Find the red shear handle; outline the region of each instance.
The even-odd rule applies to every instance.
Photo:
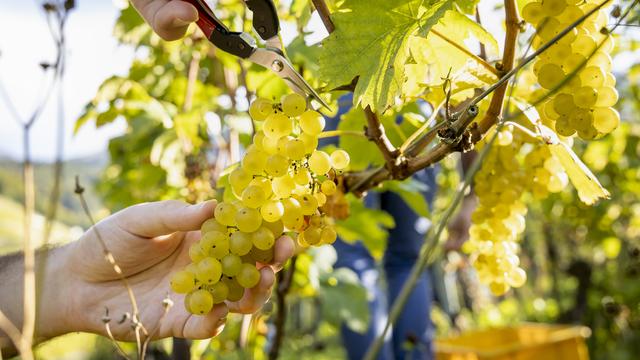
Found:
[[[207,38],[211,38],[214,31],[228,32],[228,29],[214,17],[213,12],[206,3],[202,0],[181,0],[187,2],[193,5],[197,9],[199,17],[196,23],[200,28],[203,32]]]

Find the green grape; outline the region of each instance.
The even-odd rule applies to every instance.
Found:
[[[303,248],[307,248],[311,245],[309,244],[308,244],[304,238],[304,234],[305,233],[301,232],[297,234],[296,240],[297,244],[301,247]]]
[[[263,205],[267,199],[265,194],[261,187],[256,185],[251,185],[246,188],[242,193],[242,203],[246,206],[250,208],[257,208]]]
[[[213,297],[208,291],[200,289],[202,290],[197,290],[190,294],[189,298],[189,302],[188,309],[194,314],[204,315],[210,312],[213,306]]]
[[[548,49],[549,57],[550,61],[557,64],[562,64],[564,60],[568,57],[572,55],[571,46],[564,46],[560,44],[555,44]]]
[[[595,106],[600,107],[609,107],[613,106],[617,103],[619,96],[617,90],[612,86],[604,86],[597,89],[597,101],[595,102]]]
[[[556,193],[560,192],[564,190],[568,184],[569,180],[567,174],[563,171],[554,173],[550,176],[549,181],[547,185],[548,190],[552,193]]]
[[[263,222],[263,226],[267,228],[274,234],[274,238],[278,238],[283,234],[284,230],[284,226],[282,222],[283,221],[277,220],[279,221],[269,222],[267,221]]]
[[[235,213],[237,212],[237,208],[233,204],[227,203],[218,203],[214,211],[214,215],[216,220],[222,224],[228,226],[236,226],[235,217]]]
[[[266,250],[261,250],[255,247],[254,246],[251,250],[249,256],[250,254],[251,261],[265,264],[269,264],[273,262],[274,256],[274,248],[272,247]]]
[[[326,180],[321,183],[321,190],[325,195],[330,196],[336,193],[337,189],[337,187],[333,180]]]
[[[278,144],[280,140],[281,139],[277,137],[273,137],[273,138],[265,136],[262,141],[262,148],[265,153],[272,155],[278,153]]]
[[[237,211],[236,216],[237,226],[240,231],[250,233],[257,230],[260,226],[262,222],[262,217],[260,213],[257,209],[247,208],[242,208]]]
[[[192,274],[194,278],[197,271],[197,264],[192,262],[193,263],[191,263],[185,267],[184,271],[186,271]]]
[[[543,12],[541,3],[537,2],[530,2],[522,8],[522,16],[525,21],[531,24],[535,25],[539,23],[545,16]]]
[[[610,107],[598,107],[593,110],[593,125],[596,130],[601,133],[606,134],[610,133],[618,127],[620,122],[620,116],[618,112],[614,109]]]
[[[327,198],[325,194],[321,192],[318,192],[314,193],[314,198],[315,196],[319,207],[323,206],[326,202]]]
[[[180,270],[172,275],[170,282],[171,289],[176,293],[183,294],[189,293],[195,286],[195,279],[194,274],[188,271],[184,270]]]
[[[573,52],[573,53],[562,61],[562,67],[566,73],[568,73],[572,72],[577,69],[584,64],[586,64],[587,60],[585,56],[581,54]]]
[[[289,162],[287,158],[279,154],[275,154],[268,157],[266,162],[265,171],[270,175],[275,177],[279,177],[284,175],[288,172]]]
[[[332,244],[336,241],[337,237],[337,234],[335,230],[332,226],[327,226],[323,228],[322,229],[320,238],[320,242],[323,244]]]
[[[497,296],[501,296],[505,294],[509,289],[509,287],[506,283],[494,281],[490,283],[489,288],[493,295]]]
[[[595,139],[598,135],[598,132],[592,124],[587,124],[589,125],[584,128],[578,129],[578,136],[583,139],[586,140],[591,140]]]
[[[555,64],[548,63],[542,66],[538,75],[538,81],[541,87],[548,89],[552,89],[556,86],[562,81],[565,76],[565,74],[561,67]]]
[[[293,179],[296,184],[299,185],[305,186],[311,183],[313,180],[309,171],[305,168],[301,168],[297,170],[297,172],[293,175]]]
[[[579,131],[582,129],[588,129],[592,122],[592,115],[590,111],[584,109],[580,109],[573,112],[569,118],[569,122],[572,127]]]
[[[574,53],[577,53],[586,57],[590,57],[597,48],[597,44],[593,36],[584,34],[579,34],[576,38],[572,44],[572,49]]]
[[[301,209],[303,215],[311,215],[315,214],[318,208],[317,200],[312,195],[308,194],[304,194],[295,197],[298,202],[300,203]]]
[[[554,109],[554,102],[555,98],[553,98],[548,101],[544,103],[543,110],[542,112],[546,118],[547,118],[555,120],[561,115]]]
[[[610,72],[612,67],[612,59],[610,55],[601,51],[598,51],[590,57],[587,63],[590,66],[594,66],[599,67],[606,72]]]
[[[282,108],[285,115],[292,117],[296,117],[301,115],[306,109],[307,104],[306,99],[302,96],[296,93],[292,93],[287,95],[282,98]]]
[[[236,276],[242,263],[242,262],[239,256],[234,254],[228,254],[220,260],[222,268],[222,273],[226,276]]]
[[[267,153],[261,151],[256,148],[252,148],[246,152],[242,160],[242,167],[245,172],[252,175],[256,175],[263,174],[267,159]]]
[[[260,187],[263,191],[266,199],[270,198],[272,194],[272,184],[270,180],[264,177],[256,177],[250,182],[249,186],[256,186]]]
[[[273,179],[272,184],[272,189],[274,194],[279,198],[284,198],[289,197],[294,189],[295,189],[296,185],[292,177],[287,174],[283,176]]]
[[[280,201],[276,200],[272,200],[267,202],[261,207],[260,212],[264,220],[270,222],[274,222],[279,220],[283,216],[284,212],[284,207]]]
[[[210,285],[218,282],[222,273],[222,268],[220,262],[216,259],[211,257],[207,257],[197,263],[197,270],[196,277],[201,283]]]
[[[350,162],[350,158],[348,153],[342,149],[338,149],[331,154],[331,162],[333,166],[333,168],[340,170],[344,169],[348,166]]]
[[[605,75],[605,79],[603,83],[603,86],[610,86],[615,87],[616,83],[616,79],[614,75],[612,73],[608,72]]]
[[[606,75],[604,71],[598,67],[592,66],[588,66],[581,71],[579,75],[581,83],[584,86],[596,88],[602,86],[605,80]]]
[[[212,256],[219,259],[225,256],[229,251],[229,237],[226,233],[216,232],[211,232],[203,235],[200,241],[200,246],[205,254],[208,256]]]
[[[227,230],[227,226],[223,225],[216,220],[215,218],[212,218],[207,220],[202,224],[201,228],[201,232],[202,234],[213,231],[226,232]]]
[[[268,99],[258,98],[252,102],[249,108],[249,113],[252,119],[256,121],[262,121],[266,119],[268,115],[270,115],[273,111],[273,105]]]
[[[322,230],[318,227],[313,227],[311,226],[304,230],[304,238],[306,242],[310,245],[316,245],[320,243]]]
[[[541,7],[544,14],[545,15],[550,17],[554,17],[562,13],[564,9],[568,6],[564,0],[543,0]]]
[[[267,227],[261,226],[259,229],[252,233],[252,239],[253,245],[257,248],[261,250],[265,250],[274,246],[275,240],[274,234]]]
[[[331,168],[331,161],[330,157],[327,153],[317,150],[313,152],[308,161],[309,167],[311,171],[318,175],[323,175],[329,172]]]
[[[252,288],[258,284],[260,280],[261,276],[259,271],[254,265],[245,263],[241,265],[240,269],[236,278],[238,284],[245,288]]]
[[[190,246],[189,251],[189,255],[190,259],[194,262],[196,262],[200,261],[206,257],[206,255],[203,251],[198,243],[195,243]]]
[[[236,277],[223,277],[222,281],[224,282],[228,289],[227,300],[232,302],[239,301],[243,297],[245,289],[238,283]]]
[[[263,128],[266,137],[276,138],[280,138],[287,135],[291,133],[293,129],[293,124],[290,118],[285,115],[280,113],[276,113],[271,115],[265,120]]]
[[[306,153],[305,145],[303,141],[299,139],[292,139],[286,143],[285,150],[286,156],[290,158],[295,161],[295,160],[299,160],[303,159]]]
[[[308,134],[307,133],[303,133],[299,135],[298,139],[299,139],[304,143],[305,149],[305,154],[310,154],[317,148],[318,144],[318,140],[317,136]]]
[[[229,181],[232,187],[240,192],[246,188],[249,184],[253,178],[251,174],[242,169],[242,167],[238,167],[232,171],[229,175]]]
[[[278,141],[277,147],[277,151],[276,153],[282,156],[287,157],[286,151],[286,147],[289,141],[295,139],[291,136],[283,136],[285,137],[281,137]]]
[[[311,226],[320,227],[322,224],[322,216],[318,215],[314,215],[309,217],[308,222],[309,226]]]
[[[300,203],[296,199],[292,198],[287,198],[282,200],[284,208],[284,213],[282,219],[282,221],[285,227],[291,230],[295,230],[300,228],[303,225],[304,221]]]
[[[230,238],[230,252],[235,255],[242,256],[248,254],[251,249],[252,245],[252,240],[250,234],[243,232],[239,231],[232,234]]]
[[[584,86],[578,89],[573,96],[574,101],[576,106],[587,109],[592,107],[597,101],[599,96],[597,90],[591,87]]]
[[[313,110],[308,110],[303,113],[300,117],[299,122],[300,127],[304,133],[316,136],[324,129],[325,125],[325,120],[323,116],[319,113]]]
[[[527,277],[526,273],[523,269],[518,267],[509,271],[507,276],[507,280],[510,286],[517,288],[522,286],[526,283]]]
[[[570,2],[580,1],[582,0],[571,0],[567,1],[568,5],[560,15],[555,18],[563,25],[570,24],[574,22],[583,16],[584,12],[577,6],[574,5],[577,5]]]
[[[193,292],[192,292],[185,295],[184,303],[184,307],[187,312],[191,314],[192,314],[196,313],[190,308],[190,299]]]
[[[543,42],[547,42],[557,35],[563,28],[559,21],[553,18],[547,18],[545,21],[540,23],[537,28],[537,34]],[[564,36],[572,36],[568,34]]]
[[[252,144],[255,148],[259,150],[264,151],[263,144],[264,140],[266,137],[262,131],[257,131],[254,135],[252,139]]]
[[[229,289],[226,283],[222,281],[220,281],[215,284],[210,286],[209,288],[209,292],[212,296],[213,305],[214,304],[219,304],[224,302],[227,298],[229,291]]]

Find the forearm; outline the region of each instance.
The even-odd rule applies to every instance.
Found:
[[[68,277],[65,265],[66,247],[50,249],[42,249],[37,251],[36,258],[37,292],[36,315],[36,325],[34,337],[34,344],[73,330],[68,328],[69,310],[71,304],[70,295],[66,290],[68,286]],[[25,304],[33,304],[36,299],[24,299],[24,265],[22,253],[0,257],[0,309],[10,322],[18,329],[22,329],[23,321],[23,312]],[[13,352],[12,343],[4,330],[0,327],[0,345],[3,355],[7,356]]]

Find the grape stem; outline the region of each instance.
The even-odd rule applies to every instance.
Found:
[[[318,138],[325,138],[341,136],[351,136],[366,137],[365,133],[361,131],[345,130],[332,130],[330,131],[325,131],[318,134]]]

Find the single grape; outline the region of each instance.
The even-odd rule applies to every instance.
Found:
[[[350,159],[349,154],[345,151],[341,149],[338,149],[331,154],[331,162],[333,166],[333,168],[340,170],[345,169],[349,165]]]
[[[212,300],[214,304],[218,304],[224,302],[227,298],[229,291],[229,289],[226,283],[222,281],[220,281],[215,284],[209,287],[209,291],[212,296]]]
[[[592,55],[587,62],[588,66],[594,66],[599,67],[606,72],[610,72],[612,67],[612,60],[611,56],[607,53],[600,51],[598,51]]]
[[[282,199],[282,203],[284,207],[284,213],[282,219],[282,221],[285,227],[291,230],[295,230],[300,228],[304,222],[301,206],[298,200],[291,198]]]
[[[282,220],[277,220],[279,221],[269,222],[265,221],[263,222],[263,226],[269,229],[273,234],[276,239],[280,237],[283,234],[284,230],[284,226]]]
[[[261,250],[257,248],[254,246],[250,252],[249,255],[251,259],[251,261],[255,263],[256,262],[264,264],[269,264],[273,262],[274,256],[274,248],[272,247],[266,250]]]
[[[495,282],[495,281],[490,283],[490,289],[493,295],[497,296],[501,296],[505,294],[509,289],[509,286],[503,282]]]
[[[591,108],[595,104],[599,97],[597,90],[591,87],[585,86],[578,89],[573,96],[574,101],[576,106],[587,109]]]
[[[292,117],[296,117],[301,115],[306,109],[307,104],[306,99],[302,96],[296,93],[292,93],[287,95],[282,98],[282,109],[285,115]]]
[[[268,99],[258,98],[252,102],[249,108],[249,113],[253,120],[258,121],[262,121],[266,119],[268,115],[270,115],[273,111],[273,105]]]
[[[241,194],[244,189],[248,186],[252,179],[252,176],[240,167],[235,168],[229,175],[229,182],[232,188],[236,193]]]
[[[241,265],[240,269],[236,278],[238,284],[245,288],[252,288],[258,284],[260,280],[260,273],[258,269],[254,265],[245,263]]]
[[[189,303],[188,308],[192,313],[200,315],[206,314],[210,312],[213,306],[213,297],[208,291],[201,289],[202,290],[197,290],[190,294],[189,299]]]
[[[289,162],[286,157],[279,154],[275,154],[268,157],[265,167],[265,171],[270,175],[276,177],[284,176],[287,172],[289,167]]]
[[[618,127],[620,122],[620,116],[618,112],[614,109],[610,107],[599,107],[594,109],[593,114],[593,125],[596,130],[601,133],[606,134],[610,133]]]
[[[325,194],[321,192],[318,192],[314,193],[314,198],[315,196],[319,207],[323,206],[326,202],[327,198]]]
[[[573,42],[572,47],[573,52],[580,54],[588,58],[593,54],[597,47],[597,44],[593,36],[585,34],[579,34]]]
[[[321,183],[321,190],[325,195],[330,196],[336,193],[337,189],[337,187],[334,181],[327,179]]]
[[[595,106],[600,107],[609,107],[614,106],[617,102],[619,98],[618,91],[612,86],[604,86],[597,89],[597,101],[595,102]]]
[[[262,217],[260,213],[257,209],[247,208],[242,208],[237,211],[236,216],[237,226],[240,231],[250,233],[257,230],[260,226],[262,222]]]
[[[263,205],[266,201],[266,196],[264,192],[260,186],[256,185],[251,185],[246,188],[242,193],[242,203],[246,206],[250,208],[257,208]]]
[[[227,203],[218,203],[214,211],[214,215],[216,220],[222,224],[228,226],[236,226],[235,215],[236,211],[237,213],[237,208],[233,204]]]
[[[329,172],[331,168],[331,160],[328,154],[319,150],[315,150],[312,154],[308,161],[310,170],[317,175],[323,175]]]
[[[219,259],[225,256],[229,251],[229,237],[226,233],[216,232],[210,232],[202,236],[200,242],[200,246],[205,254],[208,256],[212,256]]]
[[[257,131],[254,135],[252,141],[252,145],[257,149],[263,151],[265,151],[263,145],[264,140],[266,137],[263,131]]]
[[[222,281],[224,282],[228,289],[227,300],[232,302],[239,301],[243,297],[245,289],[238,283],[236,277],[223,277]]]
[[[265,195],[265,198],[270,198],[272,194],[272,183],[268,178],[262,177],[256,177],[250,182],[249,186],[256,186],[260,187],[263,191]]]
[[[210,285],[218,282],[222,273],[222,268],[220,262],[216,259],[212,257],[206,257],[206,258],[197,263],[197,270],[196,277],[201,283]]]
[[[257,248],[261,250],[265,250],[273,247],[275,243],[275,239],[274,235],[271,230],[266,227],[262,226],[259,229],[252,233],[252,239],[253,245]]]
[[[201,233],[203,234],[212,231],[226,232],[227,230],[227,226],[223,225],[216,220],[215,218],[212,218],[207,220],[202,224],[201,229]]]
[[[278,220],[283,216],[284,212],[284,207],[280,201],[276,200],[272,200],[267,202],[261,207],[260,211],[262,216],[264,220],[270,222],[274,222]]]
[[[304,238],[304,232],[299,232],[296,238],[296,240],[297,244],[301,247],[303,248],[307,248],[311,245],[309,244],[308,244]]]
[[[603,83],[604,86],[610,86],[615,87],[616,83],[616,79],[614,75],[612,73],[608,72],[606,72],[605,77],[605,79]]]
[[[239,231],[232,234],[230,238],[230,252],[235,255],[242,256],[248,254],[251,249],[252,245],[252,240],[250,235],[251,234]]]
[[[280,198],[284,198],[289,197],[294,189],[295,189],[296,185],[292,177],[287,174],[283,176],[279,177],[273,179],[272,184],[272,188],[273,192],[276,196]]]
[[[316,245],[320,243],[322,230],[318,227],[313,227],[311,226],[304,230],[304,238],[306,242],[310,245]]]
[[[189,255],[190,259],[194,262],[196,262],[200,261],[206,257],[206,255],[201,248],[199,243],[195,243],[190,246],[189,251]]]
[[[313,110],[308,110],[303,113],[300,117],[299,122],[301,128],[303,132],[312,135],[317,136],[324,129],[325,125],[325,120],[323,116],[319,113]]]
[[[242,167],[245,172],[252,175],[256,175],[263,174],[267,159],[268,154],[255,148],[252,148],[246,152],[242,160]]]
[[[301,211],[303,215],[312,215],[316,213],[318,207],[317,200],[312,195],[308,194],[304,194],[302,195],[294,197],[299,201],[301,207]]]
[[[262,150],[268,154],[271,155],[278,153],[278,144],[281,138],[275,137],[269,137],[265,136],[262,140]]]
[[[313,179],[309,171],[305,168],[301,168],[297,170],[297,172],[293,175],[293,179],[296,184],[299,185],[305,186],[311,183]]]
[[[581,71],[579,75],[582,86],[592,87],[593,88],[597,88],[603,85],[606,77],[605,72],[601,68],[594,66],[588,66]]]
[[[590,124],[586,127],[581,129],[578,129],[578,136],[583,139],[586,140],[591,140],[595,139],[598,135],[598,132],[592,124]]]
[[[543,12],[541,3],[537,2],[530,2],[524,6],[522,10],[522,16],[525,21],[533,25],[538,24],[545,16],[544,12]]]
[[[571,126],[579,131],[581,130],[588,129],[591,125],[593,117],[592,113],[588,110],[580,109],[573,112],[569,118],[569,122]]]
[[[305,144],[302,140],[298,139],[293,139],[287,142],[285,148],[286,156],[290,158],[295,161],[296,160],[300,160],[304,157],[306,153]]]
[[[222,273],[226,276],[236,276],[240,268],[242,262],[239,256],[234,254],[229,254],[224,257],[220,261],[222,268]]]
[[[587,58],[583,55],[575,52],[569,56],[562,61],[562,68],[566,73],[570,73],[582,66],[585,66],[587,62]]]
[[[175,292],[181,294],[185,294],[190,292],[195,286],[195,277],[192,273],[185,270],[180,270],[172,275],[170,282],[171,289]]]
[[[336,241],[337,237],[337,234],[335,230],[332,226],[327,226],[323,228],[322,227],[320,243],[325,244],[332,244]]]
[[[520,287],[526,283],[527,276],[525,271],[521,268],[517,268],[513,269],[508,273],[507,280],[510,286],[516,288]]]
[[[542,11],[544,15],[550,17],[554,17],[562,13],[565,8],[566,8],[567,4],[564,0],[544,0],[541,5]]]
[[[539,85],[548,90],[552,89],[560,83],[564,78],[565,74],[561,67],[555,64],[550,63],[543,66],[539,71],[538,78]]]
[[[276,138],[280,138],[287,135],[291,133],[293,129],[293,124],[290,118],[286,115],[280,113],[276,113],[268,116],[264,123],[263,130],[266,136],[267,137]]]
[[[297,138],[299,139],[304,143],[305,149],[305,154],[310,154],[317,148],[318,144],[318,140],[317,136],[308,134],[307,133],[303,133]]]

